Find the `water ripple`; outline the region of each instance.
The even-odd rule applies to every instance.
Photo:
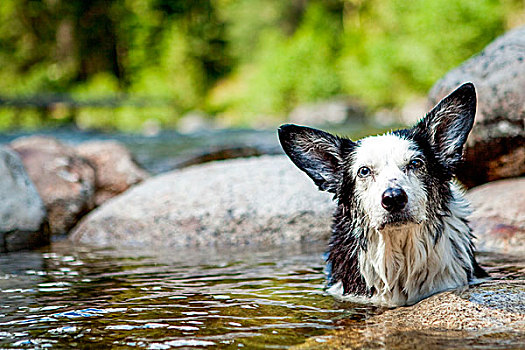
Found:
[[[10,331],[0,332],[0,347],[35,348],[66,347],[108,348],[118,346],[152,349],[185,348],[203,348],[256,347],[281,348],[300,343],[309,337],[323,335],[325,331],[336,327],[336,322],[349,306],[337,302],[323,292],[324,276],[320,249],[312,252],[272,250],[261,252],[218,253],[194,252],[170,252],[164,256],[160,253],[128,252],[72,247],[65,243],[58,243],[45,252],[12,253],[0,258],[1,275],[7,277],[0,280],[0,324]],[[366,307],[357,312],[364,317],[375,309]]]

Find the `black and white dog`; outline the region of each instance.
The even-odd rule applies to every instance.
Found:
[[[466,83],[443,99],[413,128],[393,131],[383,135],[367,137],[354,142],[316,129],[288,124],[280,127],[279,138],[283,149],[293,162],[313,180],[320,190],[331,192],[338,206],[335,214],[327,261],[331,271],[329,283],[331,292],[346,296],[371,298],[373,302],[392,306],[411,305],[435,293],[465,285],[477,277],[487,277],[486,273],[477,263],[474,257],[473,236],[468,225],[469,205],[453,176],[462,159],[463,146],[473,125],[476,108],[476,93],[473,83]]]

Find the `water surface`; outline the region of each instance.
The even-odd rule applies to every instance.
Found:
[[[358,324],[383,310],[374,306],[338,302],[324,292],[325,273],[322,255],[325,245],[292,246],[260,249],[251,248],[220,250],[210,248],[155,251],[94,248],[73,245],[65,240],[37,251],[0,254],[0,348],[135,348],[156,349],[183,348],[258,348],[281,349],[310,340],[326,341],[336,329],[349,324]],[[525,265],[523,259],[493,254],[480,255],[480,260],[496,279],[524,279]],[[432,335],[418,334],[418,346],[442,344],[445,349],[451,344],[445,333],[438,339]],[[473,346],[487,347],[487,342],[477,336],[468,341]]]
[[[55,348],[71,347],[80,348],[114,348],[134,346],[151,349],[161,349],[177,347],[251,348],[256,347],[278,349],[301,343],[307,338],[321,335],[337,326],[337,320],[351,318],[359,320],[377,311],[375,307],[337,302],[323,291],[324,279],[322,253],[324,246],[319,247],[233,251],[201,250],[177,250],[161,252],[120,251],[71,246],[68,242],[60,242],[40,251],[11,253],[0,256],[0,347]]]

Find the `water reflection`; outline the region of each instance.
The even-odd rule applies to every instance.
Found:
[[[286,247],[262,250],[216,250],[212,249],[149,251],[97,249],[71,246],[68,242],[59,242],[40,251],[0,254],[0,348],[83,348],[136,347],[150,349],[187,348],[284,348],[313,339],[317,347],[332,337],[335,328],[352,326],[362,330],[364,320],[384,310],[368,306],[337,302],[323,291],[324,280],[322,252],[326,246]],[[525,273],[523,258],[485,254],[478,258],[496,279],[522,279]],[[399,349],[417,338],[418,344],[451,344],[450,335],[430,332],[408,335],[402,345],[403,334],[399,333],[387,343]],[[485,339],[464,335],[472,345],[488,345]],[[478,293],[471,296],[474,301],[485,297],[483,288],[477,288]],[[363,334],[358,332],[354,335],[362,341]]]
[[[60,242],[43,251],[7,254],[0,257],[0,275],[4,276],[0,283],[1,321],[0,345],[10,347],[100,346],[135,346],[156,349],[176,347],[261,347],[281,348],[300,343],[308,337],[319,335],[336,327],[335,320],[350,314],[361,319],[376,310],[370,307],[337,303],[323,292],[324,279],[322,254],[323,246],[305,248],[298,247],[260,251],[192,251],[184,250],[146,253],[134,251],[91,250],[87,248],[74,248],[65,242]]]

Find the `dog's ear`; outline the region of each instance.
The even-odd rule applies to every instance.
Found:
[[[336,176],[345,154],[347,154],[354,145],[349,139],[341,138],[320,130],[291,124],[281,125],[278,131],[280,142],[285,152],[294,163],[298,167],[311,177],[320,190],[336,193],[338,180]]]
[[[462,85],[439,102],[414,128],[415,132],[425,136],[429,141],[431,146],[443,164],[447,166],[451,171],[455,171],[462,158],[463,147],[473,126],[476,109],[476,93],[474,85],[470,82]]]

